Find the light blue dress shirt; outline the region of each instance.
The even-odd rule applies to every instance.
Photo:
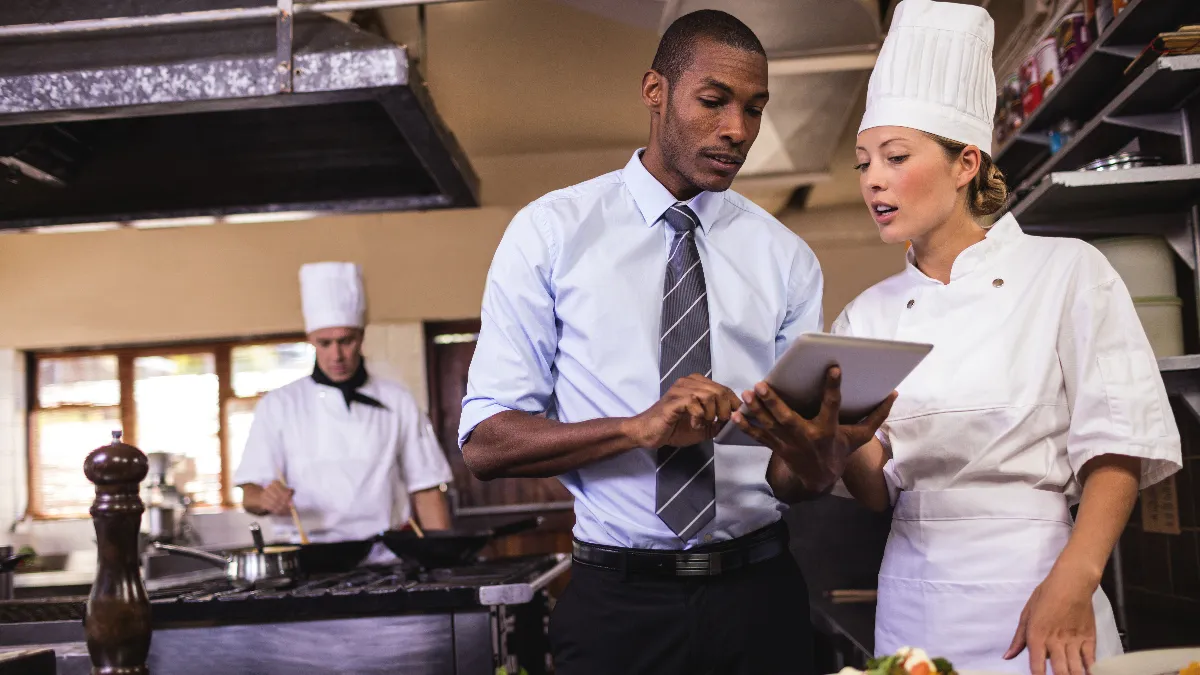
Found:
[[[660,217],[676,200],[642,165],[638,151],[624,169],[546,195],[517,213],[503,237],[490,268],[482,305],[482,328],[470,368],[459,433],[460,447],[479,423],[507,409],[542,414],[566,423],[639,414],[659,400],[659,342],[663,287],[672,230]],[[711,327],[713,379],[739,393],[761,380],[794,338],[802,333],[822,330],[822,275],[816,256],[802,240],[766,212],[733,191],[702,193],[687,203],[700,219],[696,241],[706,280]],[[766,448],[716,445],[716,514],[712,521],[685,543],[655,515],[655,450],[635,449],[560,476],[575,499],[575,537],[589,543],[645,549],[680,549],[742,536],[779,520],[783,508],[764,479],[770,454]]]

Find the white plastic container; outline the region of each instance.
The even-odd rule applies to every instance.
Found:
[[[1135,309],[1146,333],[1156,358],[1184,355],[1182,311],[1182,301],[1177,297],[1134,298]]]
[[[1153,298],[1176,297],[1178,292],[1175,269],[1174,255],[1170,247],[1161,236],[1136,236],[1099,240],[1094,242],[1095,247],[1102,252],[1121,277],[1133,298]]]

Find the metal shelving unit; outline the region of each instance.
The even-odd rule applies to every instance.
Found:
[[[1067,171],[1051,173],[1034,190],[1011,210],[1024,227],[1075,221],[1083,229],[1089,221],[1121,217],[1163,213],[1185,212],[1200,193],[1200,164],[1143,167],[1116,171]]]
[[[1188,355],[1177,357],[1169,357],[1158,359],[1158,365],[1169,395],[1177,397],[1188,407],[1192,414],[1200,418],[1200,355]]]
[[[1178,25],[1200,20],[1200,3],[1196,3],[1191,0],[1133,0],[1114,20],[1107,28],[1104,35],[1100,36],[1099,45],[1104,48],[1109,49],[1131,48],[1139,51],[1163,30],[1172,30]]]
[[[1026,231],[1042,235],[1083,237],[1155,234],[1163,236],[1191,273],[1179,276],[1180,296],[1194,301],[1200,299],[1200,171],[1196,149],[1200,136],[1200,55],[1166,56],[1142,63],[1127,76],[1125,70],[1157,35],[1200,20],[1200,0],[1135,0],[1120,13],[1072,72],[1068,74],[1035,114],[1027,119],[1022,134],[999,148],[995,160],[1013,183],[1020,182],[1008,206]],[[1159,359],[1159,368],[1172,396],[1200,420],[1200,354]],[[1128,148],[1137,140],[1142,153],[1161,156],[1167,165],[1104,171],[1079,171],[1085,164]],[[1069,143],[1052,155],[1043,134],[1066,116],[1082,124]],[[1194,352],[1200,350],[1200,305],[1184,309],[1194,325],[1185,326],[1185,341]]]
[[[1196,249],[1189,223],[1178,215],[1187,212],[1200,193],[1200,165],[1190,164],[1095,172],[1067,171],[1048,174],[1037,187],[1011,209],[1025,231],[1033,234],[1071,236],[1112,236],[1131,233],[1131,222],[1136,222],[1136,233],[1162,235],[1193,272],[1197,269]]]
[[[1081,123],[1096,116],[1130,78],[1124,72],[1159,32],[1173,29],[1181,25],[1200,21],[1200,3],[1193,0],[1133,0],[1112,22],[1078,63],[1048,95],[1039,107],[1024,121],[1021,133],[1005,142],[993,155],[998,165],[1013,181],[1020,181],[1050,155],[1048,133],[1059,120],[1069,118]]]
[[[1034,188],[1051,172],[1076,169],[1097,158],[1114,153],[1145,132],[1183,138],[1187,125],[1185,105],[1200,89],[1200,54],[1159,58],[1111,99],[1107,105],[1091,120],[1082,126],[1069,143],[1031,172],[1017,189],[1017,193]]]

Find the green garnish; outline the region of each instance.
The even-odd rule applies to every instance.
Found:
[[[890,675],[896,668],[902,664],[902,660],[900,656],[896,655],[890,655],[890,656],[872,659],[867,662],[867,672],[872,674],[885,675]]]

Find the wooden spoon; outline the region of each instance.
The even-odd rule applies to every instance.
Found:
[[[295,526],[299,534],[302,544],[306,545],[310,543],[306,533],[294,504],[289,503],[290,512]],[[288,487],[282,471],[277,469],[277,477],[279,482],[286,488]]]
[[[424,534],[422,530],[413,517],[408,520],[408,522],[416,534],[417,538],[424,538]]]

